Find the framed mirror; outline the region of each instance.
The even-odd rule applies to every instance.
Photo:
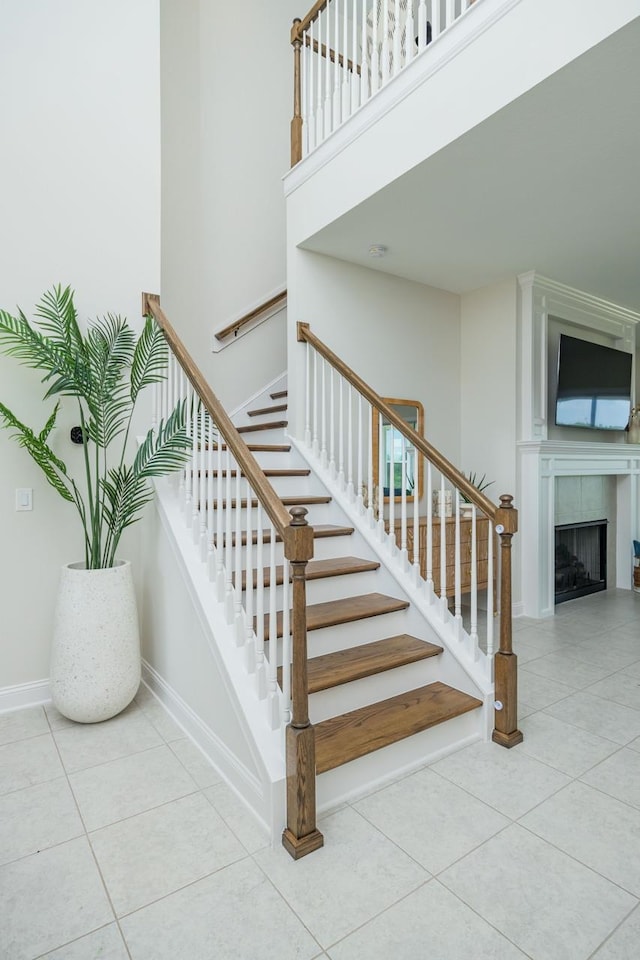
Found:
[[[403,472],[406,477],[406,501],[413,501],[417,489],[418,498],[422,498],[423,488],[423,458],[416,455],[415,448],[407,442],[397,428],[393,427],[383,415],[381,424],[379,411],[374,408],[372,418],[372,447],[374,470],[375,475],[379,473],[380,453],[380,442],[382,442],[384,495],[385,502],[389,500],[391,491],[391,464],[393,460],[393,482],[394,500],[398,501],[402,500],[402,482]],[[383,398],[405,422],[424,437],[424,407],[419,401],[394,398]],[[405,471],[403,471],[403,453],[404,451]]]

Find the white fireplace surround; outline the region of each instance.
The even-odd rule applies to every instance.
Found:
[[[554,616],[554,579],[555,479],[562,476],[610,476],[615,478],[616,517],[607,517],[616,527],[615,566],[615,587],[631,590],[633,574],[632,540],[640,535],[640,445],[598,440],[591,442],[561,439],[562,432],[556,428],[554,436],[549,439],[550,381],[548,343],[550,318],[558,318],[565,324],[574,327],[578,336],[608,339],[611,344],[635,353],[635,328],[640,316],[633,312],[528,272],[519,277],[518,435],[518,496],[521,555],[521,602],[514,611],[536,619]]]

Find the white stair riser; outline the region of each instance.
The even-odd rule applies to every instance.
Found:
[[[439,679],[439,669],[436,658],[430,658],[425,660],[403,666],[369,677],[364,678],[327,690],[315,693],[310,696],[310,718],[312,723],[316,723],[411,690],[426,685]]]
[[[368,572],[339,577],[334,577],[308,581],[306,593],[308,604],[321,603],[337,599],[341,599],[365,593],[378,592],[378,587],[375,577],[376,571]],[[276,589],[276,603],[278,611],[283,608],[283,588],[281,584]],[[291,583],[289,589],[289,602],[291,606]],[[269,591],[265,589],[265,598],[269,596]]]

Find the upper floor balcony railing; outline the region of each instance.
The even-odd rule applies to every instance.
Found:
[[[318,0],[303,19],[294,20],[290,39],[294,48],[294,113],[291,129],[291,156],[292,166],[310,153],[354,113],[467,12],[476,0]]]

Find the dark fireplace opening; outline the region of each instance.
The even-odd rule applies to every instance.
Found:
[[[607,546],[606,542],[607,520],[596,521],[555,526],[555,604],[557,604],[606,589],[606,562]]]

